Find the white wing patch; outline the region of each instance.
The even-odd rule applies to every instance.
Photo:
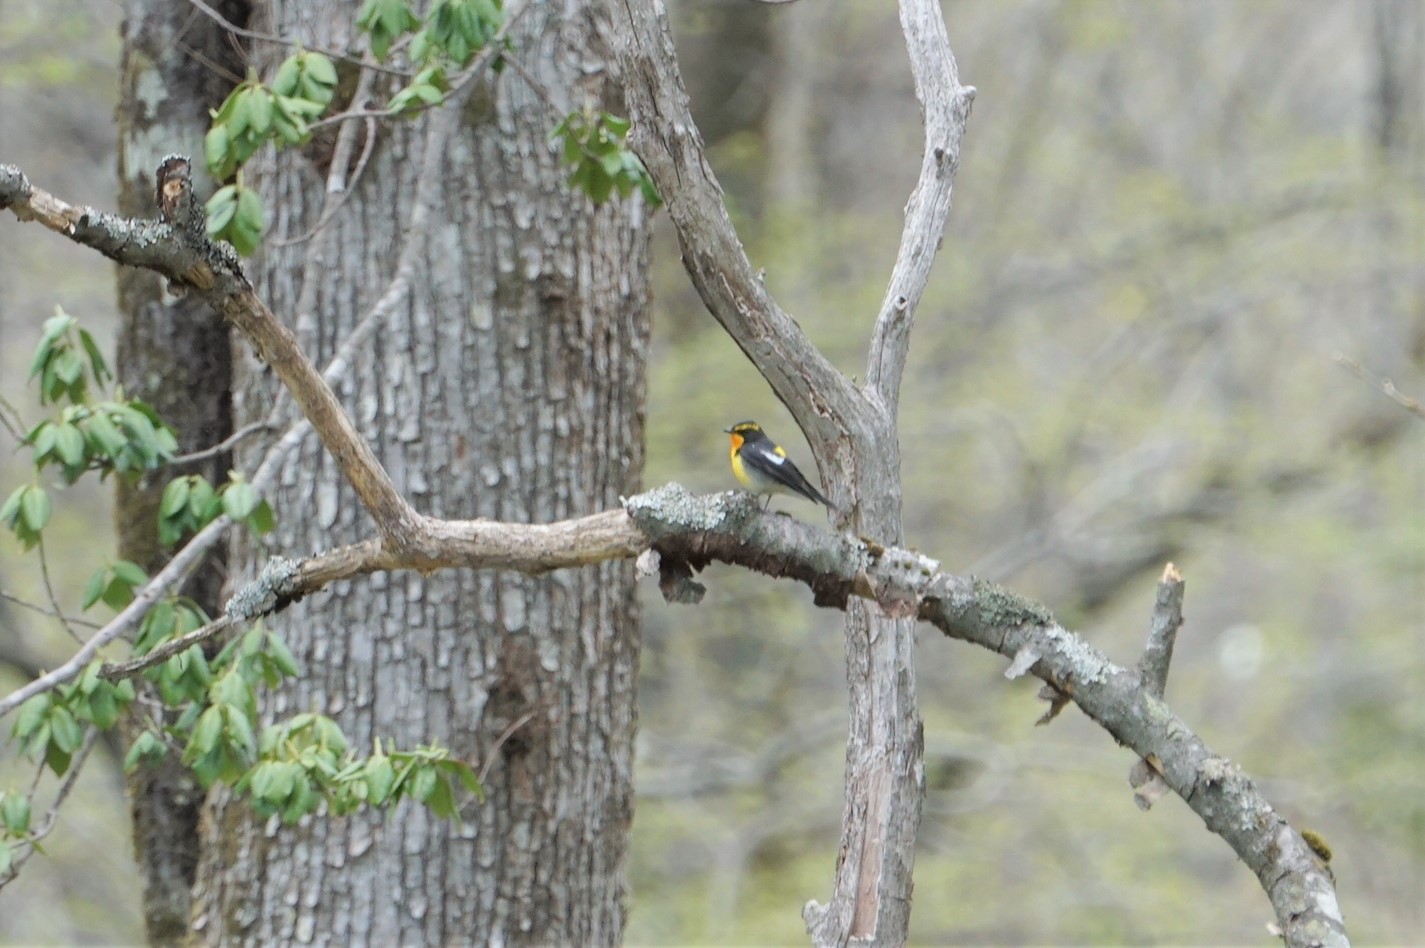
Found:
[[[777,465],[783,465],[786,459],[774,453],[769,452],[765,455],[768,460]]]

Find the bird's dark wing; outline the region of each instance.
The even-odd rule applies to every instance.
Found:
[[[769,450],[748,450],[744,449],[741,453],[743,463],[784,486],[790,490],[811,500],[831,508],[832,504],[808,480],[790,460]]]

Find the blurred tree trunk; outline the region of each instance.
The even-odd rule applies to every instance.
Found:
[[[210,108],[217,106],[244,71],[241,48],[222,28],[187,4],[150,0],[126,0],[124,11],[121,97],[118,109],[120,212],[147,218],[155,215],[153,171],[166,153],[200,153]],[[144,269],[122,268],[117,271],[120,321],[115,372],[127,392],[150,403],[178,432],[180,451],[187,453],[222,442],[231,431],[231,355],[228,329],[205,305],[167,295],[162,278]],[[127,780],[136,854],[144,881],[144,920],[151,943],[179,942],[188,930],[190,892],[198,859],[197,826],[202,790],[172,754],[159,765],[141,768]],[[154,573],[168,557],[156,540],[157,511],[165,481],[178,474],[200,473],[216,484],[225,479],[231,458],[223,453],[201,463],[163,471],[135,486],[118,485],[117,512],[118,554]],[[190,580],[185,591],[212,615],[220,611],[227,556],[215,555]],[[241,24],[247,18],[247,2],[217,3],[227,17]],[[147,714],[136,711],[125,724],[125,743],[144,725]],[[136,684],[156,700],[156,689],[139,679]]]
[[[1394,378],[1410,371],[1411,363],[1425,360],[1425,310],[1418,298],[1421,241],[1410,198],[1425,181],[1421,155],[1425,113],[1425,17],[1417,0],[1375,0],[1373,6],[1376,82],[1373,122],[1377,143],[1381,198],[1377,213],[1378,238],[1381,247],[1374,282],[1378,325],[1383,330],[1375,334],[1376,348],[1369,355],[1376,370]],[[1405,421],[1392,406],[1382,405],[1390,414],[1391,427],[1404,427]]]
[[[354,747],[365,754],[376,738],[407,748],[435,739],[487,773],[487,802],[466,805],[464,825],[440,821],[418,806],[282,826],[257,819],[247,803],[216,792],[205,809],[194,918],[199,939],[211,944],[268,944],[319,939],[376,944],[614,944],[621,939],[625,918],[623,871],[631,819],[638,623],[632,564],[620,562],[533,578],[495,572],[396,573],[348,583],[289,610],[274,623],[304,666],[304,676],[264,698],[263,717],[314,710],[336,718]],[[637,200],[596,209],[567,189],[547,136],[558,117],[513,70],[481,79],[449,137],[430,146],[434,117],[382,126],[347,203],[307,240],[322,215],[329,151],[287,152],[255,172],[273,229],[252,274],[274,311],[290,322],[308,353],[323,366],[386,289],[405,240],[418,242],[412,289],[353,359],[335,389],[397,483],[420,511],[442,517],[547,521],[606,509],[637,488],[643,460],[644,365],[647,345],[646,222]],[[532,4],[512,34],[515,54],[561,108],[617,107],[607,78],[603,12],[597,5],[561,0]],[[311,552],[371,536],[370,520],[314,438],[292,456],[271,498],[279,519],[274,549]],[[270,30],[323,48],[352,48],[358,0],[273,3]],[[237,422],[263,418],[275,402],[270,374],[250,360],[238,363]],[[415,233],[405,227],[423,165],[431,155],[439,193],[429,226]],[[241,543],[235,570],[250,576],[266,558],[260,544]],[[240,448],[240,467],[251,469],[258,452]],[[381,80],[371,102],[379,105],[390,93]]]

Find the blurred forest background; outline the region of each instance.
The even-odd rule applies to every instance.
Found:
[[[944,9],[963,81],[978,87],[944,248],[919,316],[902,405],[908,542],[954,571],[995,579],[1036,598],[1122,664],[1137,660],[1162,564],[1174,559],[1188,578],[1186,614],[1166,698],[1212,747],[1243,765],[1289,819],[1329,840],[1348,924],[1359,943],[1416,942],[1425,919],[1425,422],[1383,394],[1376,378],[1425,400],[1425,11],[1417,0],[945,0]],[[702,607],[668,607],[648,589],[629,943],[804,944],[801,903],[828,891],[838,843],[845,720],[840,616],[815,609],[803,588],[714,567]],[[917,943],[1266,943],[1270,909],[1252,876],[1176,797],[1140,813],[1124,780],[1132,758],[1074,710],[1040,730],[1036,682],[1003,680],[1004,661],[925,631],[918,654],[929,790],[917,862],[912,937]],[[679,49],[698,118],[750,253],[781,302],[846,372],[859,373],[921,151],[919,119],[894,11],[880,0],[808,0],[778,7],[723,0],[673,0]],[[119,4],[110,0],[0,0],[0,155],[67,200],[114,207]],[[756,417],[811,466],[789,417],[702,308],[661,228],[646,484],[676,479],[699,491],[730,488],[722,426]],[[142,939],[118,762],[99,756],[46,849],[0,897],[0,942],[112,943]],[[38,418],[24,374],[42,323],[58,304],[112,338],[113,268],[94,254],[9,220],[0,226],[0,396]],[[112,555],[109,492],[90,487],[65,493],[49,558],[62,601],[76,607],[85,579]],[[44,617],[0,601],[0,688],[56,662],[70,646]],[[45,597],[39,572],[12,539],[0,537],[0,590],[35,603]],[[0,487],[28,476],[8,446],[0,454]],[[29,779],[6,752],[0,785]],[[778,502],[801,519],[818,518],[809,506]]]

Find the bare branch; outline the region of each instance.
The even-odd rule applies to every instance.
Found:
[[[1168,563],[1165,568],[1157,588],[1149,635],[1144,652],[1136,668],[1146,690],[1155,698],[1163,698],[1178,630],[1183,622],[1182,610],[1185,587],[1183,577],[1174,564]]]
[[[1183,621],[1182,606],[1186,583],[1173,563],[1167,563],[1158,586],[1148,639],[1136,670],[1146,692],[1157,699],[1163,698],[1177,633]],[[1162,762],[1153,755],[1137,760],[1129,770],[1128,781],[1134,792],[1134,800],[1141,810],[1147,810],[1169,789],[1162,775]]]
[[[11,593],[0,590],[0,600],[4,600],[26,609],[48,616],[61,619],[70,624],[95,629],[101,628],[98,624],[84,619],[64,615],[58,612],[54,608],[30,602]]]
[[[888,417],[894,418],[914,317],[940,245],[951,202],[954,178],[959,166],[961,143],[975,93],[974,87],[961,87],[938,0],[901,0],[900,16],[911,64],[916,94],[922,108],[925,142],[919,179],[907,205],[899,252],[875,326],[867,365],[867,388],[886,405]]]
[[[778,306],[749,260],[724,205],[721,187],[705,157],[702,139],[690,113],[664,7],[653,0],[623,0],[612,5],[619,64],[632,125],[630,141],[657,186],[676,229],[685,266],[704,304],[765,378],[811,440],[817,454],[846,427],[831,422],[833,416],[851,411],[860,401],[851,382],[824,358],[789,314]]]
[[[75,630],[62,610],[51,578],[44,539],[41,535],[37,549],[40,572],[47,599],[51,609],[50,613],[60,624],[69,636],[82,645],[83,639]]]
[[[1357,378],[1372,384],[1404,409],[1420,417],[1425,419],[1425,407],[1416,399],[1403,394],[1389,378],[1381,377],[1365,369],[1361,363],[1338,352],[1333,358],[1336,363]]]
[[[255,434],[271,431],[274,427],[273,422],[269,419],[248,424],[239,429],[222,441],[210,447],[173,458],[169,465],[183,465],[202,461],[227,452],[247,438]]]
[[[842,609],[856,596],[893,606],[913,602],[919,617],[952,636],[1010,657],[1034,655],[1031,672],[1071,698],[1094,720],[1141,757],[1158,761],[1163,778],[1258,875],[1292,944],[1307,944],[1292,932],[1325,931],[1327,944],[1343,944],[1344,931],[1332,884],[1313,859],[1309,848],[1235,764],[1215,754],[1140,681],[1137,673],[1121,667],[1056,622],[1046,608],[987,582],[940,572],[937,562],[907,550],[874,546],[849,535],[835,535],[787,517],[763,513],[752,496],[734,492],[696,498],[675,484],[627,499],[625,508],[552,524],[526,525],[479,521],[427,521],[417,549],[388,554],[374,539],[301,561],[274,561],[258,580],[230,601],[224,621],[233,622],[268,614],[332,581],[386,569],[509,568],[533,573],[620,558],[633,558],[650,547],[658,551],[664,569],[698,569],[715,560],[804,583],[813,590],[817,605]],[[0,702],[0,715],[24,698],[56,685],[43,679]],[[106,668],[106,674],[132,673],[138,665]]]

